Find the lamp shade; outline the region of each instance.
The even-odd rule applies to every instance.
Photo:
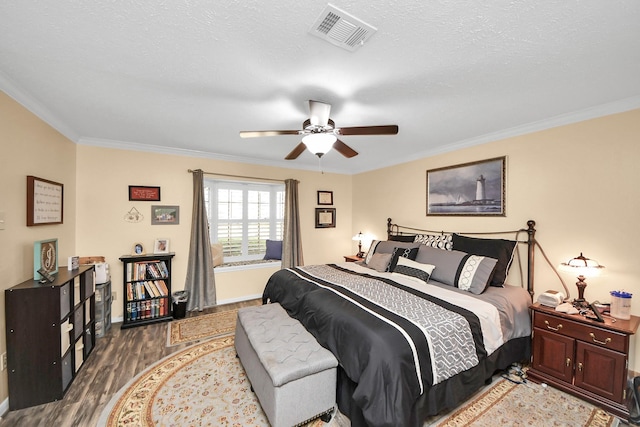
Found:
[[[302,141],[310,152],[311,152],[319,157],[321,157],[329,151],[330,151],[337,139],[335,135],[328,133],[313,133],[303,137]]]
[[[363,233],[359,232],[359,233],[353,236],[352,240],[355,241],[359,241],[364,240],[365,236],[366,237]]]
[[[579,256],[573,258],[562,264],[561,265],[565,271],[570,271],[576,274],[581,275],[586,277],[590,277],[597,276],[602,268],[605,266],[600,265],[597,261],[584,257],[582,251]]]

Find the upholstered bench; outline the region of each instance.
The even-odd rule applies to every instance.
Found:
[[[235,345],[237,353],[263,409],[273,427],[289,427],[299,425],[319,417],[328,423],[335,404],[336,390],[336,373],[337,361],[331,352],[320,346],[313,336],[295,319],[291,318],[277,302],[260,306],[248,307],[239,309],[235,335]]]

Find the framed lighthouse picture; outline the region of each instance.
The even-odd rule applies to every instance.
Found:
[[[426,179],[426,216],[506,216],[505,207],[505,182],[506,156],[435,169],[427,170]]]

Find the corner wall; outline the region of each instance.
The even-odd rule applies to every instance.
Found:
[[[76,190],[75,171],[76,163],[75,144],[57,132],[4,93],[0,91],[0,183],[0,210],[5,216],[5,229],[0,231],[0,277],[2,281],[0,286],[3,291],[33,277],[33,246],[35,241],[53,238],[57,238],[59,247],[58,264],[65,267],[67,257],[75,254]],[[32,175],[63,184],[63,224],[26,227],[26,175]],[[0,353],[6,352],[5,319],[5,308],[4,291],[0,295]],[[2,370],[0,377],[0,402],[5,401],[8,396],[7,372]]]
[[[633,293],[632,314],[640,316],[640,264],[636,261],[639,236],[638,217],[640,210],[640,142],[640,109],[622,113],[472,147],[354,176],[353,229],[371,232],[382,238],[386,236],[386,218],[391,217],[395,223],[434,230],[473,231],[516,230],[525,226],[528,219],[536,220],[537,239],[554,266],[582,253],[606,266],[600,277],[588,278],[585,299],[610,302],[610,290],[623,289]],[[506,217],[448,217],[426,216],[426,170],[497,157],[507,155],[506,174]],[[535,285],[536,295],[548,289],[563,290],[560,282],[537,249],[536,254]],[[573,298],[577,297],[574,275],[560,272]],[[628,365],[636,372],[640,371],[640,346],[632,341],[635,348],[635,359]],[[510,278],[518,284],[520,279]]]

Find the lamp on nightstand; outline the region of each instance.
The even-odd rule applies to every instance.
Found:
[[[362,240],[366,237],[363,233],[359,232],[357,235],[353,236],[352,240],[354,241],[358,241],[358,250],[357,257],[361,258],[364,256],[364,252],[362,250]]]
[[[586,278],[596,276],[598,275],[600,269],[604,268],[604,266],[600,265],[597,261],[584,257],[581,251],[579,256],[571,259],[561,265],[564,271],[571,271],[578,274],[577,279],[579,280],[576,284],[578,291],[578,298],[574,301],[579,302],[584,302],[584,291],[586,287]]]

